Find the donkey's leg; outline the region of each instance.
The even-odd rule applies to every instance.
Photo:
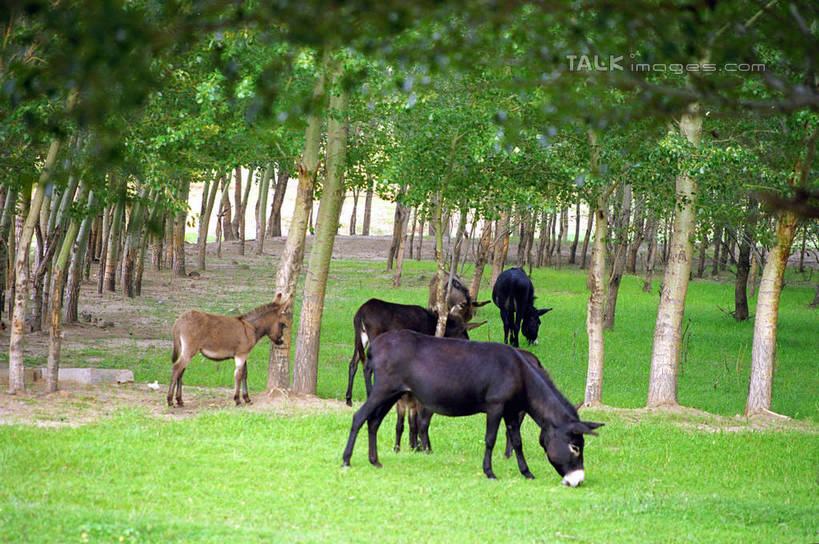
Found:
[[[242,392],[243,398],[246,404],[251,404],[252,402],[249,396],[247,383],[248,367],[246,360],[242,368],[244,368],[242,376]]]
[[[496,440],[499,426],[502,415],[502,407],[498,405],[490,405],[487,410],[487,418],[485,440],[485,453],[483,463],[483,469],[487,477],[491,479],[497,479],[492,470],[492,463],[491,461],[492,453]]]
[[[510,323],[511,323],[510,319],[509,312],[505,307],[500,307],[500,314],[503,325],[504,331],[504,343],[509,344]]]
[[[512,445],[512,440],[507,426],[507,439],[505,452],[505,456],[508,460],[511,456],[513,450]],[[517,416],[518,426],[519,430],[525,417],[525,412],[521,411]]]
[[[167,398],[168,406],[173,406],[174,390],[176,391],[176,399],[178,406],[183,406],[181,390],[182,388],[182,376],[193,355],[183,351],[177,360],[173,365],[172,370],[172,376],[170,382]]]
[[[520,432],[520,422],[522,418],[519,413],[504,414],[504,420],[506,424],[507,432],[507,447],[510,445],[514,449],[519,469],[522,475],[528,479],[534,479],[533,475],[530,471],[524,457],[522,449],[522,442]]]
[[[400,444],[404,429],[404,421],[406,409],[406,404],[403,398],[396,403],[396,412],[397,416],[396,423],[396,437],[395,441],[394,450],[396,453],[400,451]],[[413,444],[410,444],[411,449]]]
[[[392,407],[398,397],[392,398],[389,393],[382,393],[380,392],[369,397],[358,411],[354,414],[351,429],[346,446],[343,453],[343,466],[350,466],[350,460],[357,435],[365,421],[368,421],[374,410],[381,404],[388,403],[388,409]]]
[[[418,405],[417,400],[413,400],[412,404],[409,407],[408,420],[410,429],[409,434],[410,446],[413,451],[417,451],[419,448],[418,433]]]
[[[357,371],[358,365],[358,352],[357,348],[358,347],[354,348],[354,352],[349,364],[348,379],[348,384],[345,396],[347,406],[352,406],[352,392],[354,380]]]
[[[377,432],[380,425],[386,415],[390,411],[392,407],[400,398],[401,394],[399,393],[386,401],[379,404],[371,413],[367,420],[368,432],[369,459],[372,465],[379,468],[383,465],[378,461],[377,446]]]
[[[429,454],[432,453],[430,440],[429,437],[429,427],[433,413],[421,405],[417,414],[417,422],[419,438],[419,443],[416,451],[423,451]]]
[[[234,400],[237,406],[241,406],[240,393],[240,384],[243,376],[246,370],[245,368],[247,355],[243,358],[238,355],[234,357],[235,361],[234,381],[235,383],[234,396]]]

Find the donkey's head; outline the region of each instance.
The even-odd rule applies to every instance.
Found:
[[[582,484],[585,477],[583,461],[584,434],[595,435],[594,429],[601,427],[603,423],[586,422],[577,420],[557,427],[547,426],[542,428],[540,436],[540,444],[544,449],[549,461],[563,479],[562,483],[572,487],[576,487]]]
[[[257,338],[261,338],[261,336],[268,336],[274,344],[281,345],[284,332],[288,319],[293,297],[292,293],[285,301],[281,293],[278,292],[273,302],[260,307],[245,315],[246,320],[253,323],[256,329]]]

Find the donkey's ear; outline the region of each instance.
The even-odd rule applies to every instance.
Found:
[[[465,309],[466,302],[462,302],[456,305],[455,305],[450,309],[449,314],[451,316],[462,316]]]
[[[492,301],[490,300],[485,300],[487,301],[479,302],[473,302],[472,305],[474,307],[482,307]]]
[[[597,433],[593,430],[604,425],[603,423],[599,423],[583,421],[579,421],[569,424],[569,431],[574,433],[581,434],[597,435]]]
[[[575,409],[578,410],[582,407],[583,407],[584,403],[583,401],[580,402],[574,405]]]
[[[487,323],[487,321],[482,321],[484,322],[474,323],[467,323],[465,326],[467,330],[471,330],[481,326]]]
[[[541,309],[537,310],[538,316],[543,315],[548,312],[552,310],[554,308],[548,308],[544,309]]]

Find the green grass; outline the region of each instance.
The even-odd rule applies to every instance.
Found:
[[[493,462],[499,482],[487,481],[481,470],[485,418],[434,418],[431,431],[434,454],[392,453],[394,416],[388,416],[379,434],[382,469],[371,468],[366,458],[366,432],[360,433],[350,469],[341,469],[340,461],[353,410],[285,416],[226,409],[175,422],[154,418],[135,410],[120,411],[96,424],[75,428],[0,427],[0,542],[292,542],[564,542],[816,542],[819,538],[819,442],[814,425],[819,419],[819,375],[816,363],[817,310],[808,308],[814,289],[789,285],[782,294],[772,410],[806,421],[804,426],[754,431],[744,420],[638,411],[604,410],[583,412],[586,418],[607,424],[586,442],[586,483],[579,489],[566,489],[538,446],[536,428],[530,419],[523,425],[524,448],[536,481],[525,481],[512,461],[502,459],[503,438],[499,438]],[[732,285],[700,280],[690,285],[685,318],[690,334],[678,394],[683,405],[730,417],[742,412],[747,392],[753,322],[736,323],[716,307],[732,308]],[[394,290],[381,262],[333,261],[322,327],[318,390],[321,397],[343,398],[352,346],[352,314],[371,296],[425,305],[432,262],[405,262],[404,287]],[[555,307],[543,320],[539,346],[532,348],[571,401],[582,399],[587,361],[585,275],[579,271],[544,269],[533,272],[539,306]],[[642,279],[627,276],[622,283],[615,328],[607,333],[603,399],[607,405],[637,409],[645,404],[657,294],[641,292]],[[192,307],[221,312],[237,307],[247,310],[269,299],[273,269],[261,258],[248,269],[214,269],[204,281],[220,283],[222,290],[195,290],[179,295]],[[170,343],[136,349],[99,342],[66,356],[78,364],[133,368],[137,381],[169,381]],[[186,385],[232,386],[233,365],[195,359],[184,376]],[[251,354],[249,380],[252,395],[264,390],[268,340]],[[474,331],[473,340],[502,340],[502,328],[496,308],[490,304],[478,313],[490,323]],[[137,313],[154,312],[170,324],[180,308],[143,297]],[[364,394],[359,370],[354,393],[359,402]],[[490,298],[485,286],[479,298]]]
[[[579,489],[564,488],[536,444],[535,425],[524,423],[524,441],[536,480],[528,481],[518,474],[515,462],[501,458],[502,438],[493,458],[499,481],[488,481],[481,472],[483,418],[436,419],[433,424],[434,454],[393,453],[389,445],[393,418],[388,416],[381,434],[381,470],[366,462],[366,438],[362,432],[349,469],[340,468],[340,455],[350,425],[349,413],[273,416],[226,409],[179,422],[169,422],[127,411],[97,425],[58,430],[13,426],[0,427],[0,518],[1,542],[222,542],[229,539],[244,542],[489,542],[552,542],[570,538],[593,542],[811,542],[817,539],[816,462],[819,450],[815,436],[792,432],[706,432],[675,424],[662,416],[646,415],[639,421],[625,422],[609,412],[590,412],[588,417],[607,422],[598,437],[590,437],[586,450],[587,482]]]

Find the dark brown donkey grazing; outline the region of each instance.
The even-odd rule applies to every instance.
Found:
[[[172,373],[167,399],[168,405],[173,406],[174,387],[176,390],[176,401],[179,406],[183,405],[181,391],[183,374],[191,359],[199,352],[208,359],[218,361],[234,358],[236,364],[234,375],[235,384],[234,401],[240,406],[240,382],[245,403],[251,404],[247,386],[247,374],[246,361],[251,350],[263,336],[268,336],[275,344],[281,344],[284,326],[281,315],[289,310],[292,300],[292,294],[286,301],[282,301],[282,296],[279,292],[272,303],[266,304],[238,317],[216,315],[195,310],[189,310],[182,314],[175,322],[172,329],[173,338]]]

